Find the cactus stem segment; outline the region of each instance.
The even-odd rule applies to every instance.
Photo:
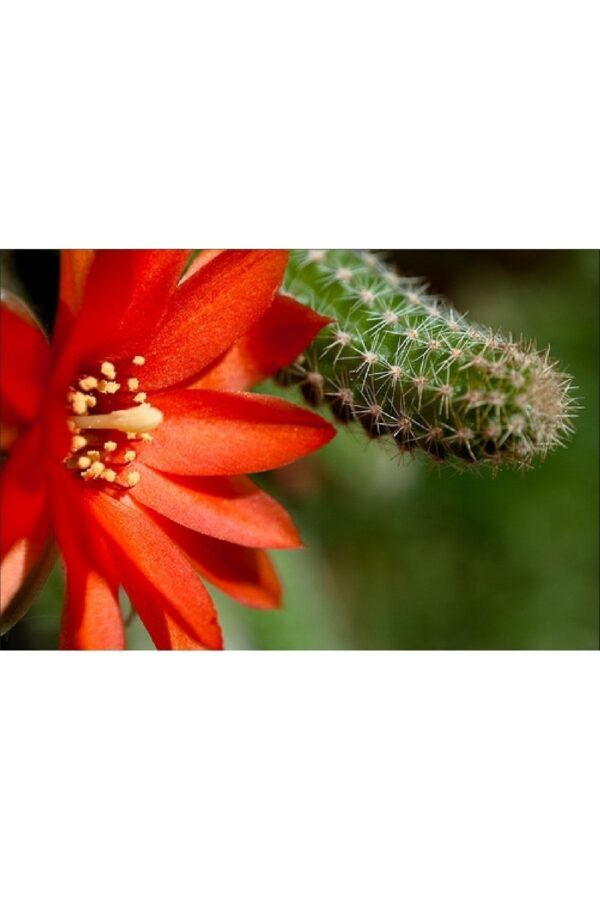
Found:
[[[420,279],[402,278],[373,253],[348,250],[293,250],[285,282],[287,292],[334,321],[323,329],[305,353],[277,376],[283,384],[298,384],[308,402],[315,405],[328,404],[339,422],[357,422],[373,438],[389,437],[401,451],[422,451],[435,460],[496,468],[502,464],[523,469],[555,447],[563,446],[573,427],[575,408],[571,378],[559,371],[547,352],[539,352],[533,343],[518,341],[469,322],[439,298],[429,295]]]

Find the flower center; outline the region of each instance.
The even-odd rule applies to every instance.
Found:
[[[137,457],[140,445],[153,439],[151,433],[163,420],[163,413],[148,402],[146,393],[140,390],[140,380],[132,375],[122,381],[117,380],[117,371],[114,363],[104,360],[96,373],[81,373],[69,388],[66,398],[68,412],[67,423],[72,434],[70,452],[64,461],[66,466],[86,482],[104,482],[122,489],[130,489],[140,481],[140,473],[132,465]],[[139,368],[146,362],[143,356],[135,356],[130,363]]]

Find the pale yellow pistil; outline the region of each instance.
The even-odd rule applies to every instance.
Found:
[[[93,415],[77,415],[69,418],[69,422],[77,429],[114,430],[130,434],[138,434],[147,433],[158,427],[164,419],[161,411],[147,403],[142,403],[136,406],[126,409],[119,409],[107,414]]]

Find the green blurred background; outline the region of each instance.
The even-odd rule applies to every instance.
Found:
[[[293,513],[308,550],[274,554],[285,585],[285,609],[263,613],[244,608],[214,591],[228,649],[597,649],[599,641],[598,566],[598,253],[586,251],[385,251],[403,274],[426,276],[435,292],[443,293],[459,309],[482,323],[537,339],[539,346],[551,345],[553,355],[575,379],[581,408],[572,444],[526,474],[502,471],[497,477],[433,469],[427,461],[400,459],[392,447],[369,441],[362,431],[340,431],[334,442],[312,457],[258,480]],[[53,319],[58,271],[56,251],[3,251],[3,283],[31,301],[48,326]],[[63,577],[58,565],[38,600],[21,623],[2,640],[3,649],[43,649],[57,647]],[[127,636],[132,650],[152,647],[139,621],[132,617]],[[294,389],[287,396],[301,402]],[[286,393],[270,385],[268,391]]]

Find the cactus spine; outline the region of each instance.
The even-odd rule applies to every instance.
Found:
[[[466,321],[461,315],[428,293],[420,280],[401,278],[372,253],[348,250],[293,250],[284,285],[287,292],[334,321],[323,329],[305,353],[278,376],[281,382],[299,384],[306,399],[316,406],[327,402],[340,422],[359,422],[372,437],[390,436],[403,451],[424,450],[431,458],[464,464],[527,466],[538,456],[561,444],[572,428],[571,378],[557,371],[547,352],[539,353],[532,344],[518,342]]]

